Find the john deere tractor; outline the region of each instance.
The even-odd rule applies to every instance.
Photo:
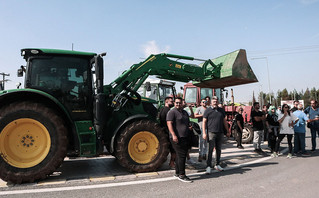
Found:
[[[27,63],[18,70],[19,77],[25,74],[24,89],[0,90],[0,178],[14,183],[32,182],[43,179],[55,171],[62,163],[66,156],[75,156],[86,157],[97,156],[102,153],[104,147],[117,158],[119,164],[131,171],[138,172],[154,171],[165,161],[168,154],[168,141],[167,135],[159,125],[156,119],[158,111],[155,105],[156,101],[141,96],[136,92],[148,76],[154,75],[159,78],[184,82],[192,81],[199,87],[210,87],[215,84],[224,84],[235,85],[249,83],[257,81],[247,61],[245,50],[239,50],[215,59],[202,60],[191,57],[171,54],[162,54],[152,55],[142,62],[133,65],[126,71],[111,83],[107,85],[103,85],[103,57],[105,53],[101,54],[73,51],[49,49],[22,49],[21,54]],[[191,60],[203,61],[199,65],[184,63],[179,60]]]

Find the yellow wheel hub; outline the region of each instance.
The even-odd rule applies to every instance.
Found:
[[[21,118],[11,122],[1,131],[0,136],[0,154],[3,159],[8,163],[13,166],[19,168],[29,168],[34,166],[38,164],[43,161],[49,152],[51,144],[51,140],[50,135],[48,131],[44,125],[37,121],[33,119],[25,118]]]
[[[156,136],[150,132],[146,131],[142,131],[137,133],[133,136],[129,142],[128,147],[128,151],[131,158],[136,162],[141,164],[145,164],[151,162],[156,156],[158,152],[159,144],[159,142]]]

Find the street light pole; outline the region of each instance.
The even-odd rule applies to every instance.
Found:
[[[268,61],[268,57],[254,57],[256,58],[251,58],[251,60],[260,59],[265,59],[266,61],[267,70],[268,78],[268,88],[269,94],[268,92],[269,96],[270,104],[272,104],[272,100],[270,90],[270,79],[269,70]]]

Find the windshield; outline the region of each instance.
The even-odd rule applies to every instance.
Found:
[[[60,92],[60,94],[69,94],[75,97],[79,97],[81,91],[84,87],[85,82],[87,78],[87,68],[89,63],[86,59],[66,57],[52,57],[54,58],[33,59],[30,65],[31,67],[28,72],[31,72],[30,78],[27,83],[27,87],[32,87],[41,88],[50,92]]]
[[[88,110],[91,106],[89,100],[91,100],[91,87],[89,74],[90,60],[88,59],[76,57],[66,57],[59,56],[55,57],[43,57],[31,59],[28,65],[28,71],[26,83],[26,88],[34,88],[48,93],[58,99],[61,103],[65,105],[75,119],[82,119],[90,117],[90,113]]]
[[[196,103],[197,88],[195,87],[188,87],[187,89],[186,87],[185,94],[185,102],[188,103]]]
[[[203,99],[207,96],[210,96],[208,97],[212,98],[213,92],[214,91],[210,88],[201,88],[201,92],[200,90],[201,94],[200,92],[201,99]]]
[[[166,97],[174,97],[174,91],[172,86],[170,86],[159,84],[151,84],[151,90],[146,90],[145,86],[140,87],[137,92],[142,96],[158,101],[164,101]]]
[[[164,101],[166,97],[174,97],[174,94],[173,87],[169,86],[159,85],[159,97],[160,101]]]

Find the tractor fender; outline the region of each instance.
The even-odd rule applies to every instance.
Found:
[[[43,103],[49,105],[53,105],[50,107],[57,107],[59,111],[62,111],[67,118],[71,121],[71,118],[66,109],[56,98],[49,94],[45,92],[39,90],[33,89],[12,89],[14,90],[9,90],[1,91],[0,94],[0,108],[13,102],[31,100],[29,101],[34,101]]]
[[[113,144],[115,144],[115,140],[118,133],[126,124],[132,122],[133,120],[137,120],[144,119],[150,116],[146,115],[147,114],[136,114],[138,115],[134,115],[127,118],[117,127],[111,139],[110,145],[109,147],[109,151],[110,153],[114,153],[115,149],[114,150],[115,145]]]
[[[56,98],[49,94],[45,92],[39,90],[31,89],[12,89],[14,90],[10,90],[0,91],[0,109],[3,107],[8,105],[14,102],[25,101],[30,101],[38,103],[41,103],[53,109],[58,112],[59,116],[61,116],[63,120],[65,120],[67,127],[69,131],[69,134],[73,136],[73,138],[77,138],[76,132],[72,128],[73,122],[70,115],[62,103],[56,99]]]

